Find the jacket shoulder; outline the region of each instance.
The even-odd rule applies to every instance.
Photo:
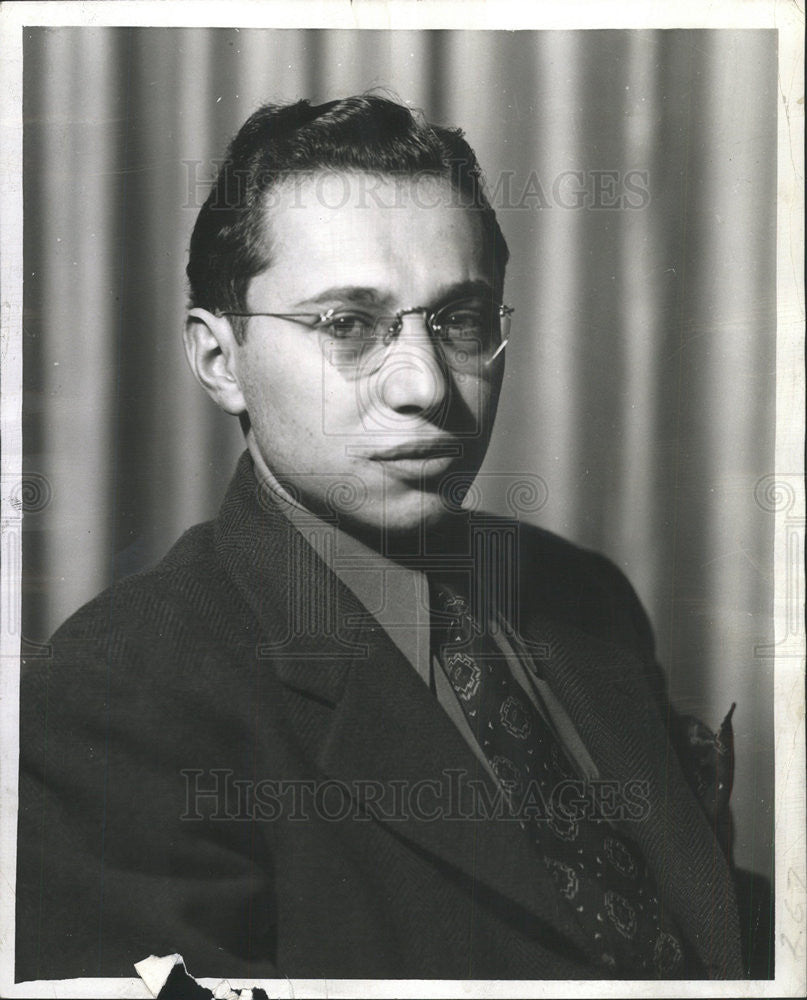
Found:
[[[567,624],[605,641],[628,646],[645,660],[654,657],[654,636],[648,617],[633,587],[624,573],[612,560],[601,554],[578,545],[552,532],[534,525],[519,524],[518,575],[522,607],[529,611],[541,611],[560,618]]]
[[[107,656],[137,647],[145,652],[159,644],[162,651],[173,648],[188,655],[192,648],[221,641],[230,642],[244,627],[249,618],[216,555],[214,543],[214,522],[205,522],[188,529],[156,566],[119,580],[75,612],[54,633],[51,643],[56,658],[69,657],[75,651],[84,659],[94,650]]]

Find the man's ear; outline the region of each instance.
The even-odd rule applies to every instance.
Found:
[[[237,344],[230,324],[226,317],[221,317],[201,308],[192,308],[187,315],[183,337],[187,360],[197,380],[220,408],[233,415],[239,415],[247,409],[237,376]]]

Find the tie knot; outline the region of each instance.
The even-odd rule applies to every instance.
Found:
[[[453,575],[428,573],[430,604],[433,628],[444,634],[444,641],[453,643],[469,641],[478,628],[476,624],[468,594],[467,579]]]
[[[429,586],[430,604],[431,610],[443,613],[453,613],[456,609],[470,612],[469,583],[466,574],[458,573],[451,573],[442,570],[427,572]]]

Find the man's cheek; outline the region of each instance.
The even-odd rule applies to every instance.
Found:
[[[331,441],[338,441],[343,450],[342,457],[349,455],[348,446],[350,437],[355,446],[357,438],[363,438],[374,431],[378,432],[379,424],[377,413],[377,401],[372,393],[361,380],[351,381],[341,378],[338,383],[324,386],[316,409],[316,420],[322,437]]]

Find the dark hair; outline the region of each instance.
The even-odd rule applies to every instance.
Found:
[[[284,106],[267,104],[252,114],[232,141],[207,200],[200,211],[191,238],[187,272],[190,304],[216,312],[245,310],[248,283],[271,264],[265,228],[265,194],[289,176],[332,170],[399,176],[431,175],[448,179],[463,205],[479,211],[487,245],[491,247],[496,281],[502,285],[509,251],[486,192],[480,167],[461,130],[429,123],[406,107],[377,95],[353,96],[314,107],[306,100]]]

